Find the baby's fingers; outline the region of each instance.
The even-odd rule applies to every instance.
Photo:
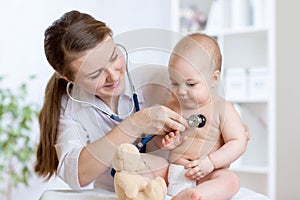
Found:
[[[170,144],[171,141],[170,140],[169,136],[167,135],[162,139],[162,143],[165,147],[166,146],[169,144]]]
[[[199,165],[198,160],[193,160],[195,161],[192,161],[188,163],[185,165],[185,169],[192,168],[193,168]]]

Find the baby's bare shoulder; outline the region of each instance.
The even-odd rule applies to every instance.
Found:
[[[233,104],[222,97],[218,96],[216,96],[216,98],[215,96],[213,100],[214,102],[214,106],[219,108],[224,107],[224,108]]]

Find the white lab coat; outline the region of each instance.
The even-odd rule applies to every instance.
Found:
[[[59,124],[59,132],[57,142],[55,146],[59,162],[58,169],[58,176],[68,184],[73,189],[82,189],[79,184],[78,177],[78,160],[81,150],[90,142],[92,142],[102,137],[114,127],[118,124],[118,123],[93,107],[89,105],[72,101],[65,95],[62,100],[62,109]],[[166,67],[154,67],[144,66],[131,71],[130,73],[137,91],[141,109],[152,105],[165,102],[169,99],[170,95],[168,91],[169,81]],[[111,109],[98,98],[87,93],[78,87],[73,87],[72,96],[79,99],[94,103],[105,110],[111,113]],[[131,99],[132,95],[128,80],[126,80],[126,92],[120,97],[118,113],[122,115],[131,110],[133,104]],[[105,174],[97,178],[93,183],[83,188],[101,188],[113,191],[113,180],[110,174],[110,168]]]

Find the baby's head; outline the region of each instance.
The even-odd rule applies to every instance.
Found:
[[[212,90],[217,84],[220,78],[221,67],[222,63],[222,58],[221,54],[220,49],[216,41],[211,37],[207,35],[199,33],[194,33],[196,34],[191,34],[185,37],[178,42],[174,48],[169,61],[169,71],[170,77],[173,87],[173,92],[179,99],[190,98],[190,97],[196,101],[200,104],[205,102],[211,98]],[[183,86],[186,85],[187,87]]]
[[[186,36],[178,42],[173,50],[172,54],[170,58],[170,64],[175,59],[181,58],[186,60],[196,67],[200,69],[201,65],[203,65],[204,64],[207,68],[208,67],[213,70],[211,71],[217,70],[221,71],[222,59],[222,57],[220,49],[218,44],[215,39],[205,34],[199,33],[195,33]],[[202,59],[204,60],[199,60]]]

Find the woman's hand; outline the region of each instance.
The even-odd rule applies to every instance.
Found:
[[[140,136],[142,133],[147,134],[164,135],[172,131],[178,131],[183,132],[188,125],[186,119],[185,119],[177,113],[170,109],[164,106],[160,105],[159,106],[155,106],[143,109],[141,111],[137,112],[122,122],[119,126],[126,134],[132,135],[136,137]]]
[[[175,148],[179,145],[188,138],[186,136],[182,136],[179,131],[172,131],[170,132],[163,137],[161,143],[162,141],[163,148],[168,149],[166,150],[171,150]]]
[[[187,169],[187,171],[185,175],[188,179],[193,180],[200,180],[200,179],[205,177],[208,174],[214,170],[214,166],[210,159],[209,160],[209,156],[206,156],[205,158],[192,161],[185,165],[185,169]]]

